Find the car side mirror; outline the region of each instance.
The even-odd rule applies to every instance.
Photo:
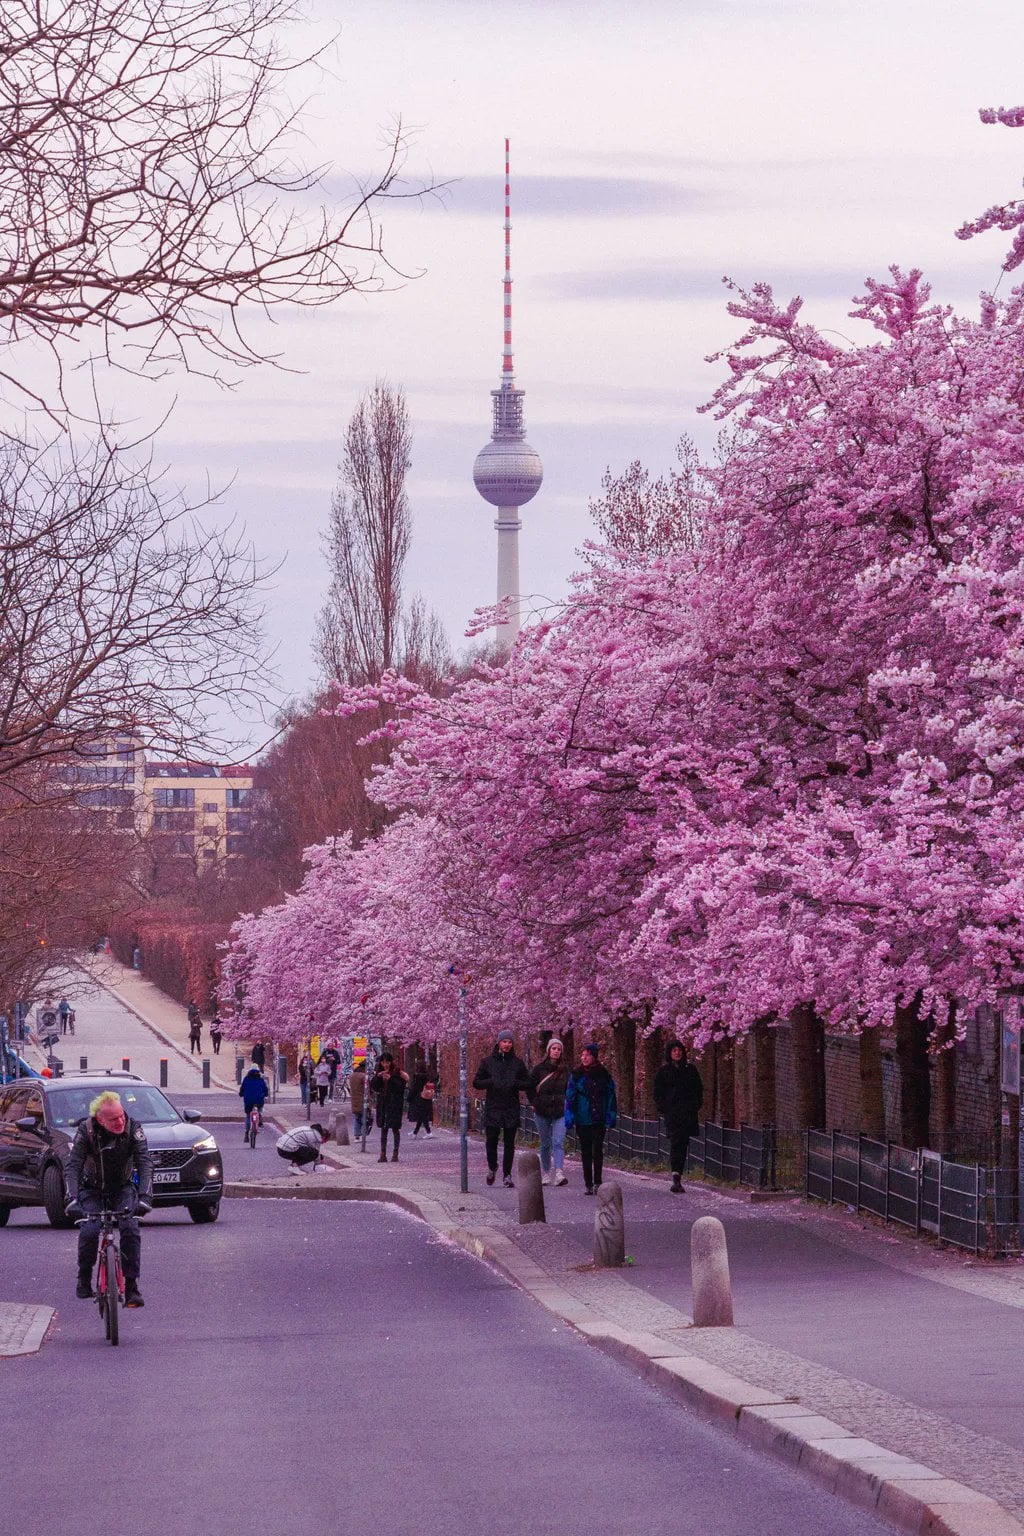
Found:
[[[32,1131],[40,1128],[41,1122],[37,1117],[31,1115],[18,1118],[15,1122],[16,1128],[23,1131]]]
[[[202,1119],[201,1112],[194,1109],[187,1108],[180,1111],[183,1119],[190,1124],[198,1123]]]

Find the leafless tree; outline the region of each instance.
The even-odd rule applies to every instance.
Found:
[[[438,615],[427,607],[422,597],[417,593],[410,602],[402,620],[402,643],[400,670],[408,678],[429,692],[436,693],[451,676],[455,663],[444,628]]]
[[[137,372],[162,372],[174,364],[209,371],[266,360],[244,330],[245,311],[283,303],[309,305],[382,285],[388,273],[376,211],[382,199],[399,195],[405,145],[401,125],[389,136],[380,167],[340,207],[324,206],[325,168],[302,170],[297,153],[299,107],[293,98],[311,61],[284,54],[280,32],[300,14],[296,0],[5,0],[0,10],[0,345],[34,336],[67,360],[63,342],[74,341],[77,361],[97,354]],[[26,379],[6,369],[3,376],[29,397]]]
[[[621,476],[613,476],[609,469],[602,478],[602,496],[590,502],[590,512],[596,523],[600,540],[622,559],[643,562],[696,546],[699,538],[707,489],[696,447],[685,435],[679,442],[676,452],[680,467],[657,479],[636,459]]]

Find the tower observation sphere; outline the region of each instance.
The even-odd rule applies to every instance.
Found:
[[[498,534],[497,603],[507,603],[507,618],[497,626],[498,644],[509,650],[520,629],[520,592],[518,534],[522,526],[518,511],[539,492],[544,474],[539,454],[526,442],[523,415],[524,391],[515,387],[513,364],[511,319],[510,200],[509,140],[505,140],[505,267],[503,281],[504,317],[502,368],[499,388],[491,391],[493,416],[491,440],[477,454],[472,471],[475,485],[482,498],[498,510],[494,525]]]

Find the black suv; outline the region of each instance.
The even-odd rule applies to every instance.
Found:
[[[217,1220],[223,1188],[222,1158],[214,1137],[197,1123],[200,1115],[194,1110],[178,1111],[158,1088],[127,1072],[75,1073],[57,1079],[35,1078],[0,1085],[0,1227],[6,1225],[13,1207],[44,1205],[51,1226],[67,1228],[65,1170],[78,1122],[88,1116],[90,1102],[103,1090],[117,1091],[127,1115],[143,1123],[154,1163],[153,1199],[156,1206],[185,1205],[194,1223],[208,1223]]]

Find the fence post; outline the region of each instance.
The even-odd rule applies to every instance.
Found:
[[[915,1235],[919,1236],[921,1231],[921,1223],[923,1196],[923,1161],[919,1148],[914,1154],[915,1162],[916,1185],[915,1220]]]
[[[939,1241],[943,1241],[943,1160],[940,1155],[938,1166],[937,1205],[938,1205],[937,1234]]]
[[[829,1204],[834,1203],[834,1178],[835,1156],[835,1130],[831,1131],[830,1150],[829,1189]]]
[[[856,1203],[856,1208],[858,1212],[861,1210],[862,1202],[861,1196],[862,1184],[862,1149],[863,1133],[858,1133]]]
[[[884,1203],[884,1219],[887,1223],[890,1218],[890,1182],[891,1160],[891,1142],[885,1141],[885,1180]]]
[[[977,1257],[980,1250],[980,1223],[982,1170],[980,1164],[975,1164],[975,1235],[974,1252]]]

